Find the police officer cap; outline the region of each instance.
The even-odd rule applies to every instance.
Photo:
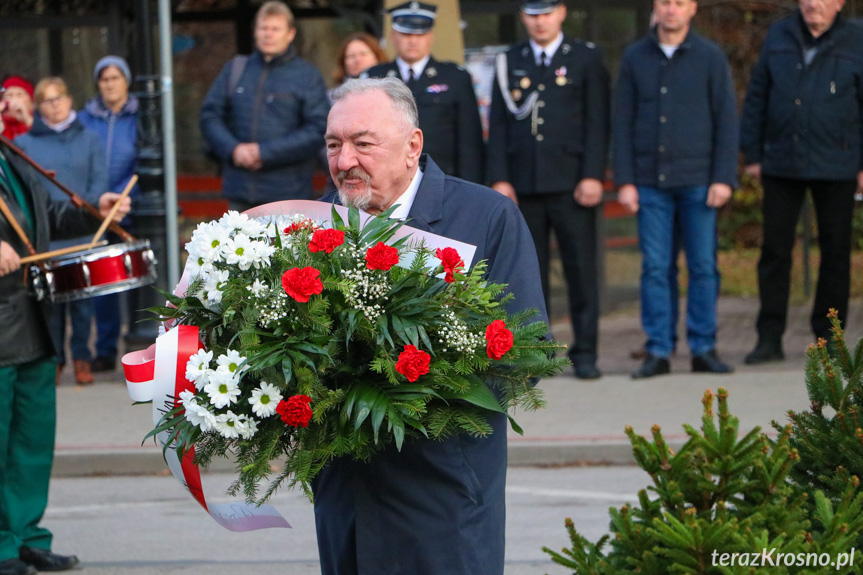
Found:
[[[553,9],[562,4],[562,0],[522,0],[521,7],[522,12],[529,15],[535,15],[550,13]]]
[[[433,27],[436,16],[437,6],[415,1],[411,1],[394,7],[389,10],[392,20],[392,26],[395,31],[406,34],[423,34],[429,32]]]

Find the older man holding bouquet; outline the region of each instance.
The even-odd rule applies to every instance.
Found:
[[[313,481],[318,541],[323,574],[340,575],[375,572],[417,575],[503,574],[504,564],[506,449],[506,416],[497,412],[488,416],[495,433],[482,439],[462,434],[440,441],[422,439],[406,441],[399,452],[393,445],[363,463],[344,457],[330,462]],[[488,260],[488,280],[506,284],[515,297],[508,305],[508,312],[532,308],[539,310],[537,321],[547,320],[534,247],[530,233],[516,205],[490,189],[445,175],[430,157],[422,155],[423,133],[418,129],[417,108],[410,91],[396,78],[376,80],[352,80],[335,90],[325,138],[330,172],[339,192],[325,198],[378,214],[397,204],[392,217],[406,220],[409,226],[477,246],[475,261]]]

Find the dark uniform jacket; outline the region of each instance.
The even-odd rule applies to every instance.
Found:
[[[862,27],[838,17],[831,28],[814,42],[817,52],[809,65],[804,62],[804,47],[812,40],[799,11],[771,26],[751,77],[742,114],[741,147],[747,164],[761,163],[762,174],[793,179],[855,180],[859,171],[863,170],[863,33]]]
[[[223,163],[223,192],[226,197],[257,205],[280,200],[312,198],[312,176],[319,150],[323,147],[329,104],[323,79],[315,66],[298,57],[292,45],[285,53],[266,62],[257,49],[248,59],[236,87],[228,95],[232,61],[226,64],[205,97],[200,114],[200,127],[210,149]],[[261,170],[251,171],[233,165],[232,152],[239,143],[255,142],[259,144],[262,166]]]
[[[16,272],[0,277],[0,317],[4,323],[0,333],[0,366],[20,365],[56,354],[48,330],[47,323],[52,305],[46,301],[38,302],[29,294],[25,279],[28,266],[24,266]],[[28,233],[29,241],[39,253],[48,252],[51,239],[69,238],[95,232],[99,226],[99,221],[82,210],[76,209],[70,201],[54,201],[38,181],[39,175],[23,161],[3,148],[3,153],[18,176],[35,219],[36,229]],[[29,255],[25,246],[4,216],[0,213],[0,239],[10,244],[22,258]],[[26,219],[12,192],[0,183],[0,194],[21,227],[27,230]]]
[[[376,455],[367,463],[342,458],[329,463],[314,480],[316,525],[323,575],[359,574],[464,575],[503,575],[505,516],[504,494],[507,459],[507,419],[500,413],[488,417],[495,433],[483,439],[463,434],[440,441],[420,439],[405,443],[400,453],[394,447]],[[423,176],[406,225],[477,246],[474,262],[487,259],[489,280],[506,284],[515,297],[508,306],[508,311],[538,308],[537,321],[547,321],[534,245],[531,236],[516,204],[493,190],[446,176],[427,155],[421,158]],[[338,195],[332,194],[322,201],[338,202]]]
[[[664,189],[725,183],[733,188],[736,184],[739,127],[734,86],[727,57],[716,44],[691,31],[669,60],[661,48],[654,28],[651,34],[627,47],[622,59],[615,97],[614,130],[614,176],[617,187],[627,184]]]
[[[478,106],[470,75],[465,69],[451,62],[441,62],[431,58],[411,89],[418,107],[420,128],[424,136],[423,151],[432,157],[444,173],[476,183],[482,183],[484,172],[484,147]],[[394,77],[401,78],[397,63],[393,62],[372,67],[363,75],[371,78]]]
[[[511,182],[518,194],[550,193],[574,190],[580,180],[586,178],[604,179],[609,138],[609,76],[602,63],[600,52],[591,43],[565,38],[542,75],[528,41],[507,49],[508,89],[516,105],[521,105],[534,91],[540,91],[535,112],[520,121],[506,108],[496,76],[493,86],[489,125],[488,161],[488,180],[491,184],[501,181]]]

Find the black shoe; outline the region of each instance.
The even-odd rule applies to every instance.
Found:
[[[575,378],[585,380],[598,379],[602,377],[601,371],[593,364],[582,364],[574,366]]]
[[[90,370],[95,373],[98,372],[103,372],[114,371],[116,367],[116,358],[96,357],[91,363]]]
[[[733,373],[733,369],[719,359],[714,349],[699,355],[693,356],[691,360],[692,371],[697,372],[723,374]]]
[[[655,356],[648,353],[641,367],[636,371],[631,374],[632,379],[642,379],[670,373],[670,364],[668,359]]]
[[[744,363],[750,365],[756,365],[771,362],[775,362],[784,360],[784,354],[780,343],[774,342],[759,341],[754,350],[745,357]]]
[[[0,575],[32,575],[38,572],[36,568],[16,558],[0,561]]]
[[[19,554],[20,560],[29,565],[35,567],[39,572],[56,571],[63,571],[71,569],[79,563],[79,559],[75,555],[67,556],[52,553],[50,550],[32,547],[22,546],[19,550]]]

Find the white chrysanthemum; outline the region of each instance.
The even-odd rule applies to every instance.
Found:
[[[195,401],[195,394],[190,390],[184,390],[180,392],[179,396],[180,404],[187,405]]]
[[[240,415],[239,418],[238,432],[242,438],[247,440],[252,438],[257,433],[258,429],[257,420],[246,415]]]
[[[217,369],[221,371],[227,370],[230,374],[238,375],[248,369],[248,366],[240,366],[246,361],[246,357],[242,356],[238,351],[227,349],[226,354],[220,355],[217,359]]]
[[[222,291],[230,277],[228,270],[213,270],[212,272],[205,275],[203,288],[206,293],[207,300],[216,304],[221,303],[223,293]]]
[[[203,432],[207,432],[215,428],[216,424],[216,416],[205,407],[198,404],[195,398],[190,401],[184,402],[185,412],[185,418],[191,423],[197,427]]]
[[[259,241],[257,242],[253,242],[254,253],[253,260],[253,264],[256,269],[260,269],[265,267],[269,267],[271,263],[271,258],[276,251],[276,247],[268,242]]]
[[[259,388],[252,391],[252,394],[248,401],[252,406],[253,413],[259,417],[264,418],[272,416],[276,412],[276,408],[283,397],[276,386],[262,381]]]
[[[267,293],[268,289],[268,285],[264,282],[257,278],[252,285],[247,288],[255,297],[263,297]]]
[[[213,371],[210,367],[213,357],[213,352],[201,349],[195,354],[191,355],[187,363],[185,376],[187,380],[193,382],[199,391],[208,383],[209,376]]]
[[[251,266],[255,253],[255,249],[249,237],[243,233],[239,233],[228,240],[221,246],[222,256],[227,264],[232,265],[236,265],[242,270],[247,270]]]
[[[200,237],[193,237],[193,241],[200,242],[201,247],[197,248],[208,262],[220,261],[220,247],[230,239],[230,230],[225,228],[214,222],[210,222],[205,228],[200,229]]]
[[[203,391],[208,394],[211,404],[216,408],[220,409],[232,404],[236,403],[237,399],[240,394],[239,384],[237,379],[224,372],[218,370],[210,376],[210,382],[204,387]]]
[[[252,238],[256,238],[267,237],[266,227],[267,221],[257,218],[250,218],[241,226],[240,231]]]
[[[231,232],[235,232],[242,231],[249,221],[249,217],[245,214],[231,210],[222,216],[218,223],[221,226]]]
[[[235,439],[239,437],[240,429],[243,425],[238,415],[229,410],[228,409],[227,413],[216,416],[216,423],[215,428],[222,436],[228,439]]]

